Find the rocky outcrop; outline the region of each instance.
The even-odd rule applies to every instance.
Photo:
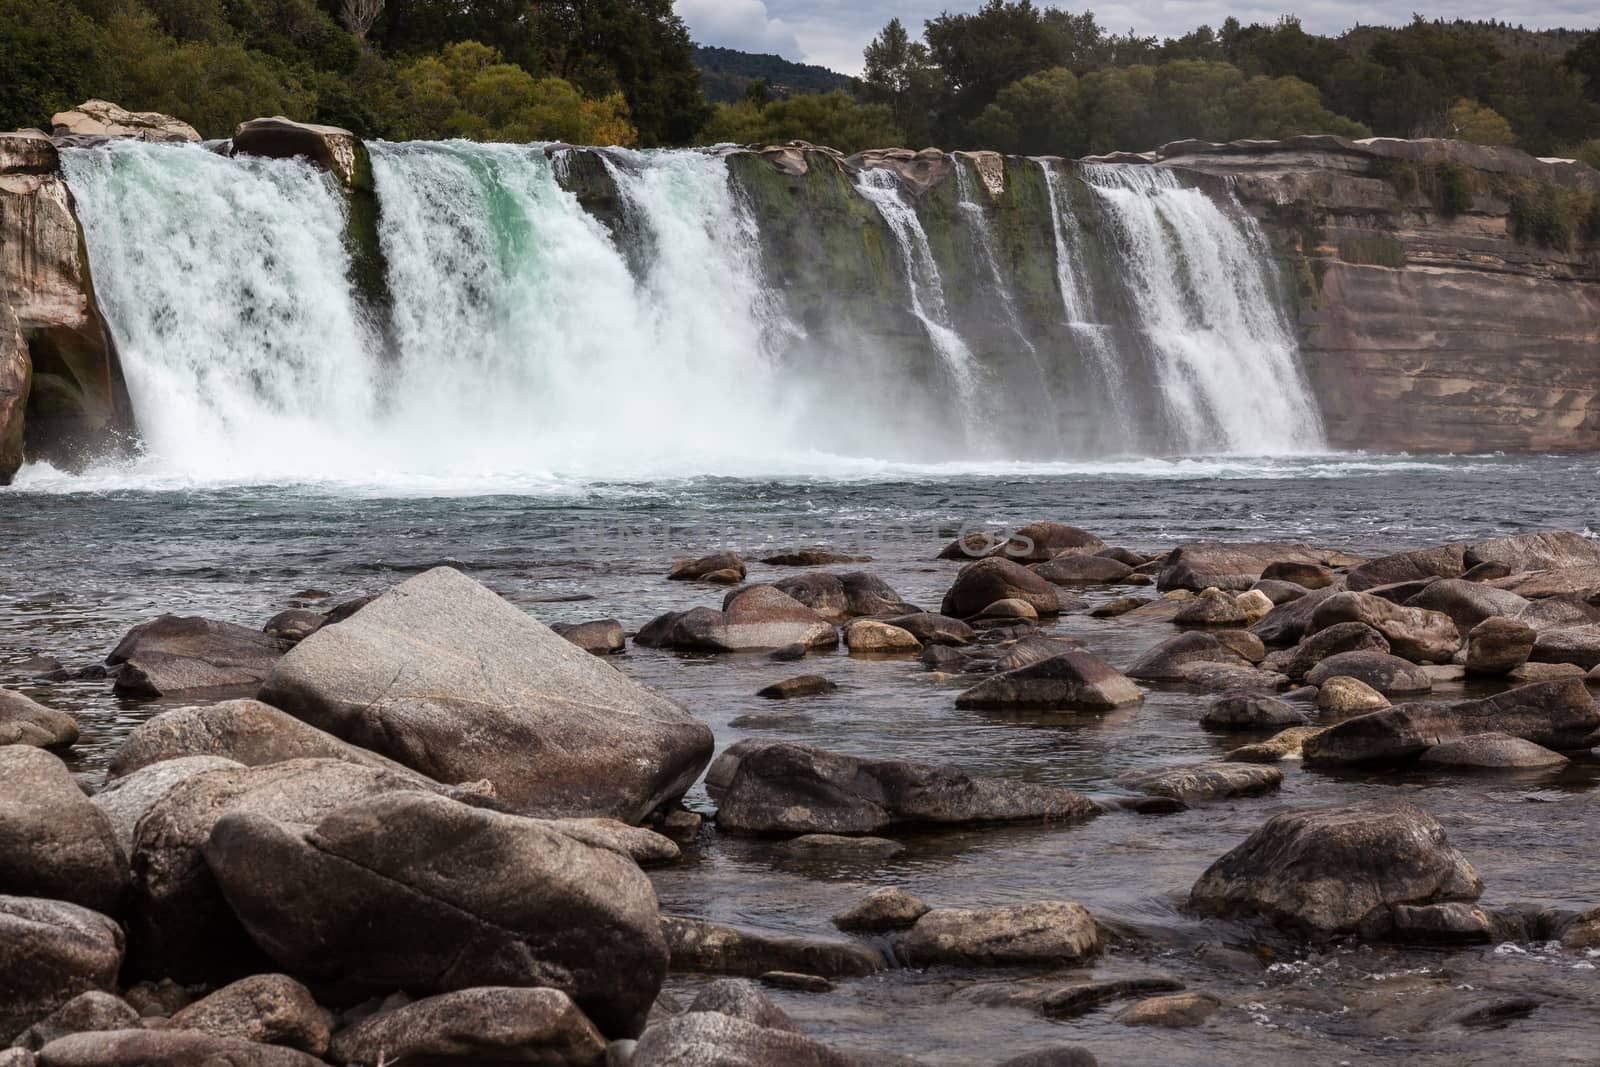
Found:
[[[105,100],[91,99],[70,110],[55,114],[51,119],[56,137],[101,138],[126,138],[151,142],[200,142],[201,136],[193,127],[179,119],[156,112],[133,112]]]

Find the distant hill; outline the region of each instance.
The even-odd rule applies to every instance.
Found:
[[[749,53],[728,48],[696,46],[693,61],[701,71],[705,95],[713,102],[736,102],[743,99],[746,87],[752,81],[765,80],[775,97],[826,93],[838,90],[851,91],[852,78],[820,66],[795,63],[776,55]]]

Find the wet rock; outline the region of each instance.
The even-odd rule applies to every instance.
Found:
[[[1041,663],[1069,652],[1083,651],[1083,643],[1080,639],[1065,636],[1034,633],[1003,646],[1003,650],[993,659],[992,669],[998,672],[1014,671]]]
[[[1081,904],[1065,901],[1040,902],[979,910],[937,908],[923,914],[896,950],[908,966],[1004,966],[1059,965],[1082,962],[1100,951],[1099,932],[1090,913]]]
[[[447,784],[488,780],[500,798],[518,809],[554,816],[604,815],[634,822],[687,790],[711,756],[712,738],[706,726],[660,693],[640,685],[566,641],[489,590],[456,571],[441,566],[399,584],[340,625],[324,627],[285,656],[262,687],[261,698],[312,725]]]
[[[659,866],[677,861],[682,853],[672,839],[651,829],[632,825],[608,818],[566,818],[545,821],[546,825],[573,839],[595,847],[606,848],[626,856],[641,867]]]
[[[1239,797],[1258,796],[1278,789],[1283,779],[1283,773],[1274,767],[1241,762],[1221,762],[1158,768],[1126,772],[1114,779],[1115,784],[1132,790],[1179,800],[1189,804]]]
[[[906,601],[882,579],[869,572],[859,571],[844,573],[838,576],[845,595],[847,612],[852,616],[900,616],[920,613],[920,608]]]
[[[1265,578],[1252,585],[1250,590],[1259,592],[1268,598],[1275,607],[1304,597],[1310,590],[1294,583]]]
[[[1054,586],[1025,567],[1009,559],[990,557],[964,566],[943,599],[939,613],[958,618],[968,618],[979,613],[990,604],[1007,599],[1018,599],[1029,603],[1041,617],[1059,614],[1061,602]]]
[[[1304,742],[1321,732],[1322,728],[1314,726],[1299,726],[1282,731],[1266,741],[1242,746],[1229,752],[1225,758],[1227,762],[1271,763],[1291,758],[1301,758]]]
[[[1349,719],[1327,729],[1304,747],[1307,761],[1327,763],[1398,762],[1409,760],[1440,743],[1486,733],[1503,733],[1556,750],[1584,747],[1600,725],[1600,711],[1580,678],[1522,686],[1485,699],[1443,703],[1405,703]]]
[[[778,934],[738,928],[701,920],[664,916],[660,925],[670,953],[670,969],[675,973],[727,974],[753,976],[777,969],[831,977],[863,976],[885,969],[887,961],[878,950],[858,942],[836,938]]]
[[[1446,663],[1462,645],[1460,632],[1448,616],[1438,612],[1400,606],[1369,593],[1343,592],[1330,597],[1316,607],[1307,633],[1314,633],[1344,621],[1364,623],[1381,633],[1389,643],[1394,654],[1414,662]]]
[[[553,988],[478,987],[424,998],[372,1016],[338,1033],[331,1050],[334,1061],[354,1067],[417,1064],[469,1067],[482,1064],[542,1064],[602,1067],[606,1056],[606,1040],[566,994]]]
[[[1259,638],[1245,630],[1235,629],[1221,629],[1212,631],[1212,636],[1226,649],[1234,653],[1250,664],[1261,664],[1267,654],[1265,646]]]
[[[180,708],[157,715],[134,728],[112,758],[107,776],[114,781],[162,761],[195,756],[214,756],[248,766],[261,766],[293,759],[328,758],[416,777],[418,773],[373,752],[348,743],[274,707],[254,700],[240,699],[203,707]]]
[[[668,948],[660,932],[655,894],[647,877],[627,858],[607,848],[591,847],[537,820],[486,811],[430,794],[393,793],[347,804],[311,825],[236,810],[218,819],[203,854],[229,903],[257,945],[292,975],[352,997],[403,988],[416,993],[442,993],[480,985],[550,986],[566,992],[608,1037],[637,1035],[665,973]],[[314,902],[316,922],[307,922],[306,908]]]
[[[803,643],[796,642],[773,650],[768,655],[768,659],[777,662],[793,662],[803,660],[808,652],[807,646]]]
[[[752,586],[737,592],[727,601],[722,611],[706,608],[668,614],[652,621],[635,636],[635,643],[642,646],[720,652],[772,649],[797,644],[810,648],[834,647],[839,642],[838,631],[825,617],[772,586]]]
[[[1021,563],[1039,563],[1059,558],[1090,557],[1107,548],[1106,543],[1094,534],[1076,527],[1050,522],[1036,522],[1018,529],[1005,544],[1002,550],[1007,557]]]
[[[1328,657],[1348,652],[1363,651],[1390,652],[1390,643],[1380,632],[1364,622],[1344,622],[1334,624],[1310,634],[1293,648],[1274,652],[1263,662],[1263,666],[1280,672],[1297,681],[1304,679],[1311,670]]]
[[[1359,714],[1391,706],[1389,700],[1380,692],[1358,679],[1343,676],[1324,679],[1318,689],[1316,706],[1319,710],[1335,715],[1346,715]]]
[[[10,894],[66,901],[107,914],[120,914],[129,883],[128,860],[106,815],[86,797],[60,759],[46,751],[28,746],[0,746],[0,885]]]
[[[1185,681],[1194,665],[1218,663],[1245,666],[1245,661],[1211,634],[1196,631],[1182,634],[1162,642],[1140,656],[1126,671],[1129,677],[1141,680],[1164,681]]]
[[[1488,562],[1505,565],[1511,573],[1522,573],[1539,570],[1600,566],[1600,545],[1578,533],[1569,530],[1521,534],[1482,541],[1468,546],[1464,555],[1464,563],[1471,568]]]
[[[1211,702],[1200,720],[1201,726],[1209,730],[1222,732],[1239,731],[1277,731],[1293,726],[1306,724],[1309,720],[1303,708],[1262,693],[1247,691],[1227,691]]]
[[[1421,765],[1451,769],[1545,769],[1561,767],[1568,763],[1567,757],[1521,738],[1497,732],[1477,734],[1442,742],[1429,748],[1419,756],[1418,761]]]
[[[658,833],[681,845],[694,841],[699,835],[705,818],[699,813],[680,808],[664,813],[656,827]]]
[[[1464,579],[1442,579],[1431,583],[1423,590],[1406,601],[1406,606],[1434,611],[1448,615],[1461,633],[1466,633],[1486,619],[1497,616],[1514,616],[1529,606],[1529,601],[1515,593]]]
[[[1353,651],[1329,656],[1306,673],[1305,682],[1319,687],[1330,678],[1339,677],[1355,678],[1388,697],[1431,692],[1433,683],[1426,671],[1404,659],[1376,651]]]
[[[895,841],[879,837],[812,833],[799,836],[782,842],[781,846],[790,853],[824,856],[839,859],[886,859],[905,851],[905,846]]]
[[[988,532],[977,532],[964,535],[946,545],[935,557],[941,560],[974,560],[986,557],[999,549],[1006,544],[1006,539]]]
[[[1564,929],[1560,938],[1563,948],[1569,950],[1600,949],[1600,907],[1588,910],[1579,916]]]
[[[971,671],[994,669],[992,653],[982,650],[937,645],[926,648],[919,660],[927,670],[947,674],[959,674]]]
[[[1200,914],[1259,918],[1317,940],[1350,933],[1379,937],[1389,929],[1395,905],[1475,900],[1483,890],[1481,880],[1431,816],[1408,803],[1378,803],[1291,811],[1272,817],[1240,845],[1212,864],[1192,888],[1188,905]]]
[[[55,136],[71,136],[125,138],[153,142],[199,142],[202,138],[192,126],[174,117],[154,112],[131,112],[113,103],[97,99],[91,99],[70,110],[54,114],[51,119]]]
[[[123,956],[124,941],[120,926],[102,914],[63,901],[0,895],[0,1039],[7,1039],[46,1018],[85,991],[114,991]]]
[[[1221,1000],[1207,993],[1193,992],[1146,998],[1119,1011],[1113,1018],[1119,1024],[1131,1026],[1157,1026],[1167,1028],[1187,1028],[1199,1026],[1222,1007]]]
[[[977,638],[976,630],[960,620],[933,613],[920,612],[888,618],[886,622],[910,633],[924,645],[948,645],[957,646],[969,644]]]
[[[824,993],[832,991],[836,987],[834,982],[824,977],[797,972],[779,971],[770,971],[760,975],[757,980],[762,984],[769,987],[809,993]]]
[[[768,1064],[786,1067],[853,1067],[854,1060],[792,1031],[762,1026],[715,1011],[689,1012],[654,1025],[640,1039],[633,1052],[629,1067],[729,1067],[746,1064]]]
[[[79,727],[71,716],[48,708],[20,693],[0,689],[0,745],[22,745],[48,749],[66,748],[76,743],[79,738]]]
[[[1158,578],[1157,587],[1163,590],[1182,588],[1198,591],[1213,587],[1226,590],[1245,590],[1261,578],[1267,566],[1275,563],[1302,562],[1320,564],[1323,555],[1308,546],[1268,543],[1202,543],[1181,545],[1168,555]]]
[[[1006,1060],[997,1067],[1098,1067],[1098,1062],[1094,1055],[1086,1049],[1068,1046],[1064,1046],[1029,1052]]]
[[[1077,823],[1099,813],[1096,804],[1069,790],[1004,779],[971,777],[955,767],[886,760],[863,760],[792,742],[742,742],[725,751],[707,774],[707,788],[719,802],[718,825],[726,831],[752,833],[876,833],[892,826],[1046,820]],[[727,783],[725,789],[712,781],[715,777]]]
[[[1495,939],[1500,926],[1487,910],[1466,902],[1452,902],[1422,905],[1397,905],[1391,909],[1392,927],[1388,935],[1393,940],[1416,943],[1487,943]]]
[[[1255,669],[1246,663],[1210,663],[1201,662],[1191,664],[1184,669],[1183,681],[1190,686],[1202,690],[1219,692],[1231,689],[1240,689],[1271,693],[1285,690],[1289,684],[1287,676],[1274,672]]]
[[[36,1052],[55,1039],[77,1033],[135,1028],[139,1025],[139,1014],[126,1001],[108,992],[93,990],[77,995],[45,1018],[33,1024],[16,1037],[12,1043],[14,1047]],[[5,1032],[0,1030],[0,1039],[4,1038]]]
[[[320,1057],[328,1050],[330,1037],[327,1019],[307,988],[287,975],[266,974],[247,977],[222,988],[180,1010],[171,1019],[171,1028],[294,1048]]]
[[[1153,602],[1149,597],[1120,597],[1097,605],[1088,612],[1092,618],[1112,618],[1121,616]]]
[[[899,887],[882,887],[871,892],[860,902],[835,914],[832,919],[835,926],[842,930],[852,932],[881,932],[909,928],[932,909],[922,899]]]
[[[848,597],[840,577],[830,572],[814,572],[787,577],[773,584],[772,588],[779,590],[787,596],[804,605],[831,623],[841,622],[851,617]]]
[[[1349,571],[1346,578],[1347,588],[1354,591],[1363,591],[1390,584],[1433,578],[1459,578],[1466,568],[1465,557],[1465,545],[1453,544],[1398,553],[1372,560]]]
[[[739,978],[716,979],[702,989],[688,1008],[688,1012],[716,1012],[766,1028],[799,1032],[799,1028],[790,1017],[767,996],[755,982]]]
[[[957,698],[956,706],[963,709],[1030,708],[1065,710],[1106,710],[1143,702],[1144,692],[1128,678],[1088,652],[1072,651],[986,679],[964,692]]]
[[[1251,627],[1250,632],[1269,645],[1293,645],[1304,637],[1316,608],[1320,603],[1342,591],[1340,584],[1313,591],[1303,596],[1275,606],[1262,620]]]
[[[1600,665],[1600,623],[1557,629],[1548,629],[1538,633],[1530,658],[1535,661],[1549,663],[1565,663],[1577,665],[1587,671]]]
[[[625,651],[626,641],[624,629],[616,619],[602,619],[570,624],[556,623],[551,625],[552,631],[579,648],[594,655],[612,655]]]
[[[1525,663],[1534,650],[1537,635],[1532,627],[1520,620],[1490,616],[1472,627],[1467,637],[1466,654],[1466,669],[1472,673],[1496,676],[1508,674]]]
[[[745,579],[747,571],[743,561],[736,553],[727,551],[699,558],[677,560],[668,573],[668,580],[679,581],[709,582],[719,584],[737,584]]]
[[[129,986],[123,996],[139,1013],[142,1019],[171,1016],[189,1005],[194,999],[187,988],[166,977],[157,982],[143,981]]]
[[[1029,568],[1038,576],[1054,584],[1065,585],[1115,584],[1121,582],[1134,572],[1132,568],[1113,559],[1091,555],[1070,555],[1033,565]]]
[[[298,608],[292,608],[276,614],[263,625],[263,632],[278,641],[281,648],[288,649],[326,624],[327,616],[321,612]]]
[[[846,645],[850,652],[860,654],[914,654],[922,652],[922,644],[913,634],[899,627],[875,620],[862,618],[852,622],[845,628],[844,637]]]
[[[835,691],[838,687],[835,683],[823,676],[812,674],[793,677],[768,685],[757,691],[756,695],[764,698],[778,700],[813,696]]]
[[[1262,580],[1292,583],[1306,591],[1323,588],[1334,584],[1336,577],[1332,569],[1319,563],[1300,561],[1275,561],[1264,568],[1261,575]]]
[[[1175,991],[1183,989],[1183,982],[1167,977],[1129,978],[1075,983],[1047,993],[1037,999],[1034,1007],[1047,1018],[1065,1019],[1078,1017],[1114,1001],[1138,994]]]
[[[47,1045],[38,1055],[39,1067],[146,1067],[151,1064],[166,1067],[317,1067],[321,1061],[300,1051],[190,1031],[166,1029],[158,1030],[126,1029],[122,1030],[77,1034],[61,1038]]]
[[[170,789],[190,777],[207,771],[226,768],[242,769],[244,765],[233,760],[212,756],[192,756],[164,760],[112,781],[90,798],[106,816],[124,856],[133,856],[135,828],[140,818]]]
[[[1513,573],[1511,568],[1502,563],[1490,561],[1471,566],[1461,576],[1462,580],[1480,582],[1489,582],[1508,577]]]
[[[118,696],[134,699],[149,699],[198,692],[253,689],[265,679],[283,654],[278,640],[261,631],[204,618],[165,615],[133,628],[107,657],[106,665],[117,668],[114,687]]]
[[[738,716],[730,721],[730,726],[739,729],[764,729],[777,730],[790,729],[808,726],[814,722],[813,717],[807,714],[795,712],[779,712],[775,713],[754,713]]]
[[[368,595],[352,599],[341,603],[325,611],[326,620],[323,626],[329,626],[344,622],[378,598],[372,595]],[[579,599],[586,598],[580,595]]]
[[[842,554],[822,547],[815,546],[794,549],[765,557],[760,560],[763,564],[774,566],[801,567],[814,567],[857,562],[870,562],[872,557]]]
[[[970,619],[975,626],[986,627],[986,624],[998,622],[1005,623],[1019,620],[1030,624],[1038,622],[1039,614],[1028,601],[1015,598],[1007,598],[987,605],[977,614]]]

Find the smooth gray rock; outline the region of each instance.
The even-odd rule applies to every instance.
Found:
[[[425,998],[369,1017],[337,1034],[330,1053],[334,1062],[355,1067],[406,1067],[413,1064],[425,1067],[506,1067],[520,1063],[540,1067],[602,1067],[606,1061],[606,1040],[564,992],[550,988],[477,987]]]
[[[1462,645],[1461,633],[1449,616],[1440,612],[1398,605],[1373,594],[1347,591],[1328,598],[1315,608],[1307,633],[1311,634],[1339,623],[1352,622],[1364,623],[1379,632],[1389,643],[1391,652],[1404,659],[1422,663],[1446,663]]]
[[[1071,651],[985,679],[961,694],[956,701],[956,707],[965,709],[1039,708],[1043,709],[1103,711],[1143,702],[1144,694],[1130,679],[1093,655],[1080,651]]]
[[[1186,681],[1195,665],[1220,663],[1232,666],[1249,666],[1245,660],[1209,633],[1196,631],[1181,634],[1160,643],[1136,659],[1125,672],[1131,679],[1159,681]]]
[[[1011,966],[1062,965],[1082,962],[1100,952],[1100,935],[1091,914],[1080,904],[1065,901],[1047,901],[980,910],[936,908],[922,915],[896,950],[909,966],[917,967],[940,965],[973,966]]]
[[[1486,619],[1497,616],[1514,616],[1528,607],[1530,601],[1515,593],[1478,582],[1461,579],[1443,579],[1431,583],[1422,591],[1406,601],[1406,606],[1440,612],[1450,617],[1459,631],[1464,634]]]
[[[1172,798],[1188,804],[1238,797],[1256,796],[1276,790],[1282,784],[1283,772],[1272,766],[1240,762],[1224,762],[1184,765],[1126,772],[1113,780],[1116,784],[1135,791]]]
[[[898,887],[879,887],[855,904],[834,915],[831,922],[839,929],[852,932],[879,932],[909,928],[932,908],[912,893]]]
[[[121,914],[130,880],[128,859],[107,816],[86,797],[59,757],[31,746],[0,746],[0,887],[10,894],[63,900],[110,915]]]
[[[807,648],[832,648],[839,643],[838,629],[823,616],[773,586],[757,585],[738,590],[726,602],[722,610],[701,607],[659,616],[635,634],[635,645],[694,651],[729,652],[776,649],[798,644]]]
[[[626,639],[623,627],[616,619],[602,619],[570,624],[564,623],[551,624],[552,631],[577,647],[593,655],[613,655],[626,650]]]
[[[1545,629],[1538,634],[1529,659],[1536,662],[1574,664],[1588,671],[1600,665],[1600,622],[1556,629]]]
[[[1491,617],[1478,622],[1468,633],[1466,651],[1466,668],[1471,673],[1497,676],[1507,674],[1521,666],[1528,660],[1534,649],[1537,635],[1532,627],[1520,619]]]
[[[1121,582],[1134,572],[1132,567],[1113,559],[1092,555],[1068,555],[1032,565],[1030,569],[1041,578],[1058,585],[1080,585],[1113,584]]]
[[[190,777],[208,771],[220,769],[242,769],[244,765],[236,761],[215,756],[190,756],[163,760],[110,782],[89,799],[107,816],[122,853],[131,858],[134,852],[135,832],[139,819],[169,790]]]
[[[1374,651],[1357,651],[1337,654],[1327,657],[1306,673],[1305,680],[1308,684],[1317,686],[1334,677],[1353,677],[1388,697],[1431,692],[1433,684],[1431,676],[1420,667],[1396,656]]]
[[[124,940],[121,928],[110,918],[80,906],[56,900],[0,895],[0,1042],[8,1042],[25,1029],[45,1019],[79,995],[89,991],[113,992],[123,958]]]
[[[323,1061],[297,1050],[190,1031],[129,1029],[71,1035],[52,1042],[38,1053],[38,1067],[213,1067],[316,1067]]]
[[[1503,733],[1492,732],[1472,735],[1436,744],[1422,753],[1418,760],[1421,765],[1449,769],[1553,769],[1566,765],[1569,761],[1567,757],[1529,741]]]
[[[1289,727],[1307,724],[1309,720],[1304,708],[1263,693],[1247,691],[1226,691],[1210,704],[1200,720],[1201,727],[1218,732],[1271,731],[1275,732]]]
[[[1166,556],[1157,581],[1159,590],[1188,589],[1198,592],[1208,588],[1227,590],[1245,590],[1261,578],[1269,565],[1293,562],[1320,564],[1326,555],[1304,544],[1196,542],[1179,546]]]
[[[0,745],[23,745],[49,749],[65,748],[75,744],[79,737],[79,726],[70,715],[47,708],[21,693],[0,689]]]
[[[209,619],[166,614],[132,629],[106,658],[107,665],[117,667],[114,689],[119,696],[135,699],[149,699],[198,692],[242,691],[255,688],[267,677],[283,653],[278,640],[262,631]]]
[[[1349,590],[1361,591],[1401,582],[1432,578],[1458,578],[1465,571],[1465,546],[1454,544],[1393,554],[1375,559],[1352,569],[1345,578]]]
[[[790,1016],[774,1003],[755,981],[741,978],[724,978],[713,981],[704,987],[688,1007],[688,1012],[716,1012],[763,1027],[799,1033],[799,1029]]]
[[[1262,665],[1267,668],[1281,672],[1296,681],[1300,681],[1323,660],[1331,656],[1354,651],[1373,651],[1387,653],[1391,650],[1388,640],[1374,628],[1363,622],[1343,622],[1310,633],[1291,649],[1280,650],[1267,656]]]
[[[777,1067],[859,1067],[858,1061],[792,1031],[762,1026],[718,1012],[689,1012],[654,1025],[638,1040],[629,1067],[742,1067],[758,1065]]]
[[[135,1028],[139,1025],[139,1013],[124,1000],[108,992],[92,990],[75,997],[16,1037],[12,1046],[36,1052],[55,1039],[77,1033]]]

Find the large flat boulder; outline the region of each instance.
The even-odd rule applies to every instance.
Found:
[[[24,745],[48,749],[66,748],[76,743],[79,737],[79,729],[75,720],[67,714],[47,708],[21,693],[0,689],[0,745]]]
[[[1047,820],[1071,823],[1085,820],[1101,812],[1096,804],[1071,790],[1006,779],[973,777],[954,767],[889,760],[865,760],[789,742],[759,742],[737,745],[725,752],[707,775],[707,787],[718,801],[718,827],[732,832],[870,834],[893,826]]]
[[[399,584],[339,625],[323,627],[284,656],[261,689],[261,699],[345,741],[393,759],[437,781],[450,784],[488,779],[499,798],[522,810],[549,816],[608,816],[634,822],[688,790],[709,759],[713,743],[709,729],[677,704],[578,648],[460,572],[441,566]]]
[[[1464,555],[1464,562],[1468,568],[1491,562],[1503,564],[1513,574],[1544,570],[1600,566],[1600,544],[1574,531],[1551,531],[1515,535],[1481,541],[1467,546]]]
[[[62,761],[50,753],[28,746],[0,746],[0,885],[10,894],[63,900],[107,914],[120,914],[129,883],[128,861],[105,814],[84,795]]]
[[[1162,590],[1183,588],[1198,592],[1210,588],[1229,590],[1247,590],[1258,580],[1269,565],[1277,563],[1323,564],[1327,554],[1304,544],[1199,542],[1179,546],[1168,555],[1157,579],[1157,587]]]
[[[1378,803],[1293,811],[1274,816],[1238,846],[1212,864],[1191,889],[1189,907],[1200,914],[1260,919],[1320,941],[1341,934],[1382,935],[1391,924],[1394,906],[1477,899],[1483,886],[1472,866],[1447,840],[1441,827],[1430,815],[1407,803]]]
[[[348,1067],[419,1064],[431,1067],[465,1067],[520,1064],[556,1067],[605,1067],[606,1040],[566,994],[553,988],[516,988],[503,986],[474,988],[425,998],[369,1017],[340,1032],[332,1046],[332,1060]]]
[[[63,901],[0,895],[0,1045],[7,1044],[24,1029],[42,1020],[85,991],[114,991],[123,958],[124,936],[117,923],[102,914]]]
[[[1104,711],[1144,701],[1143,691],[1128,678],[1088,652],[1070,651],[985,679],[957,697],[956,706],[963,709],[1037,708],[1051,710]]]
[[[353,133],[342,128],[298,122],[281,116],[251,119],[236,127],[231,144],[231,154],[281,158],[304,158],[333,175],[338,182],[347,188],[355,188],[371,182],[366,147]]]
[[[298,1050],[190,1030],[127,1029],[69,1035],[47,1044],[38,1054],[38,1067],[228,1067],[318,1067],[323,1061]]]
[[[922,915],[896,950],[909,966],[951,965],[966,966],[1056,966],[1080,963],[1100,952],[1100,935],[1091,914],[1082,905],[1068,901],[1045,901],[988,909],[935,908]]]
[[[1400,704],[1348,719],[1331,727],[1304,743],[1304,754],[1308,763],[1405,762],[1444,742],[1484,733],[1503,733],[1556,751],[1587,747],[1600,729],[1600,710],[1580,677],[1529,684],[1483,699],[1454,702],[1420,702]]]
[[[1371,560],[1352,569],[1346,576],[1346,588],[1355,591],[1364,591],[1397,583],[1433,578],[1458,578],[1466,571],[1465,546],[1458,543],[1397,553]]]
[[[666,973],[668,955],[651,881],[619,852],[583,843],[538,820],[479,809],[437,795],[394,793],[349,803],[314,822],[285,820],[239,810],[219,818],[204,849],[205,860],[230,904],[256,944],[288,973],[345,1000],[400,989],[433,995],[480,986],[546,986],[564,991],[607,1037],[637,1036]]]
[[[107,656],[106,665],[116,668],[114,687],[117,695],[133,699],[152,699],[192,693],[237,693],[254,689],[268,676],[283,653],[278,641],[262,631],[206,618],[167,614],[133,628]]]
[[[202,138],[192,126],[174,117],[155,112],[132,112],[106,100],[90,99],[70,110],[54,114],[51,120],[56,137],[71,136],[102,138],[126,138],[150,142],[199,142]]]
[[[795,645],[811,648],[834,647],[840,639],[836,628],[826,617],[773,586],[757,585],[738,590],[727,598],[721,611],[704,607],[662,615],[642,628],[635,638],[636,645],[692,651],[729,652],[775,649]]]
[[[1368,593],[1346,591],[1336,594],[1317,605],[1307,630],[1309,635],[1340,623],[1361,622],[1377,631],[1388,641],[1391,653],[1414,662],[1447,663],[1462,645],[1461,633],[1448,615],[1421,608],[1402,606]]]

